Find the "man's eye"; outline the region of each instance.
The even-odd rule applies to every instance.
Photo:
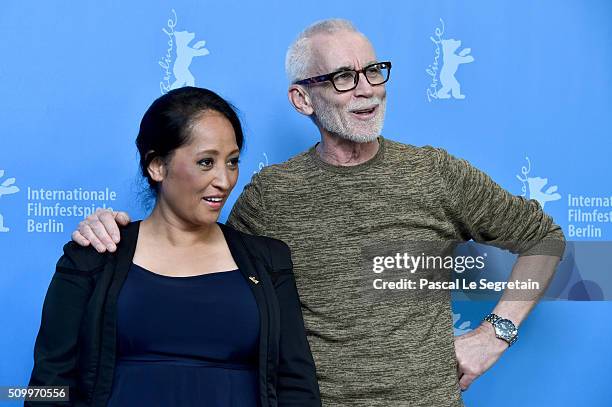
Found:
[[[335,79],[338,80],[345,81],[349,81],[354,79],[354,76],[352,72],[344,72],[338,74]]]
[[[381,70],[381,66],[380,65],[376,65],[367,69],[367,73],[375,75],[380,74]]]

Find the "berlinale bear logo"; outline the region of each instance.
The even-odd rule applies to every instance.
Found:
[[[0,197],[7,195],[13,194],[18,192],[19,188],[13,184],[15,183],[15,178],[8,178],[0,183]],[[4,217],[0,212],[0,232],[8,232],[10,229],[4,225]],[[0,180],[4,175],[4,170],[0,170]]]
[[[461,41],[453,39],[448,39],[446,40],[442,40],[443,58],[443,65],[440,74],[440,80],[442,87],[437,93],[437,97],[440,99],[445,99],[450,98],[451,93],[453,98],[458,99],[464,99],[465,95],[461,94],[460,89],[460,85],[455,76],[459,65],[461,64],[474,62],[474,58],[470,55],[471,49],[467,47],[457,54],[456,51],[461,45]]]
[[[195,33],[184,31],[174,31],[177,24],[177,17],[176,10],[171,9],[173,16],[167,22],[167,26],[161,29],[168,38],[167,42],[168,46],[165,56],[159,62],[160,67],[164,70],[164,75],[160,85],[160,90],[163,95],[170,90],[186,86],[195,86],[195,77],[189,69],[194,57],[204,56],[210,54],[209,50],[205,48],[206,41],[201,40],[192,45],[189,44],[195,39]]]
[[[447,99],[451,98],[458,99],[464,99],[465,95],[461,93],[461,86],[455,75],[458,69],[459,65],[474,62],[474,57],[470,55],[472,49],[466,48],[457,52],[461,46],[461,41],[454,39],[443,39],[444,32],[445,28],[444,21],[440,19],[441,26],[434,29],[434,36],[429,37],[436,46],[434,60],[425,71],[431,76],[431,82],[426,92],[426,96],[430,102],[434,99]]]
[[[560,200],[561,196],[557,191],[558,187],[555,185],[550,186],[544,190],[548,182],[547,178],[529,176],[531,169],[531,164],[529,158],[525,157],[527,162],[527,166],[523,166],[521,170],[521,175],[516,175],[517,179],[523,184],[521,196],[526,196],[530,199],[536,200],[541,206],[543,210],[547,202]]]
[[[177,49],[177,56],[173,68],[173,73],[175,77],[175,81],[170,88],[175,89],[185,86],[195,86],[195,79],[192,73],[190,72],[189,67],[194,57],[199,56],[204,56],[209,54],[208,50],[204,48],[205,44],[204,40],[196,42],[191,48],[189,44],[194,38],[196,34],[186,31],[178,31],[174,33],[176,41]]]

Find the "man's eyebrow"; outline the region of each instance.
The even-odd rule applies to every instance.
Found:
[[[345,66],[341,66],[333,70],[333,72],[350,70],[354,70],[355,69],[354,66],[350,65],[343,65]],[[363,65],[363,67],[368,66],[374,64],[378,62],[378,60],[370,60]]]
[[[353,66],[349,65],[343,65],[345,66],[336,67],[338,68],[334,69],[334,72],[338,71],[353,70],[354,68]]]

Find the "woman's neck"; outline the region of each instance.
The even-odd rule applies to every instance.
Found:
[[[142,231],[162,244],[167,244],[174,247],[183,248],[212,243],[217,238],[220,231],[218,225],[214,222],[202,225],[196,225],[185,221],[175,214],[156,205],[150,216],[143,220],[141,224]]]

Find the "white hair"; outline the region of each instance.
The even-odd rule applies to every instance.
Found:
[[[288,79],[292,83],[299,80],[304,79],[308,76],[311,63],[312,52],[310,39],[317,34],[331,34],[342,31],[354,32],[362,35],[349,20],[341,19],[326,19],[314,23],[301,32],[295,41],[289,47],[286,54],[285,63],[285,68]]]

